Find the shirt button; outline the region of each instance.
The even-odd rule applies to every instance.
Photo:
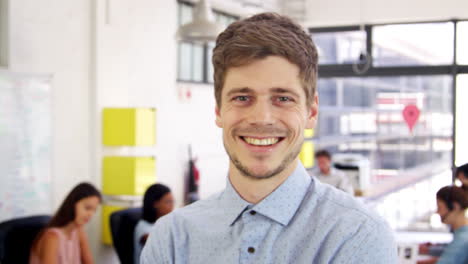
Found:
[[[250,212],[251,215],[255,215],[256,213],[257,212],[253,210],[251,211]]]
[[[255,252],[255,248],[253,247],[249,247],[248,250],[248,252],[253,254]]]

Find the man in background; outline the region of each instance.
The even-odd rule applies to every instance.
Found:
[[[315,157],[318,164],[311,174],[324,183],[329,184],[339,189],[352,195],[354,195],[354,190],[352,185],[349,179],[345,173],[332,167],[331,164],[331,154],[326,150],[320,150],[315,153]]]

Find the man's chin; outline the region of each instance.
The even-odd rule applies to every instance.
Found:
[[[246,166],[243,165],[238,163],[239,164],[235,164],[237,169],[238,169],[243,176],[253,179],[261,180],[264,179],[268,179],[273,177],[282,171],[281,165],[276,168],[272,168],[268,166],[264,165],[260,165]]]
[[[265,157],[262,161],[257,157],[252,158],[252,157],[240,159],[228,151],[227,152],[231,162],[234,166],[240,173],[242,175],[249,178],[258,180],[267,179],[274,177],[282,172],[294,161],[298,154],[300,150],[298,147],[298,151],[285,156],[281,162],[277,160],[272,157]],[[228,150],[228,148],[225,149]]]
[[[275,174],[274,174],[269,171],[265,172],[252,172],[244,173],[243,171],[242,175],[252,179],[262,180],[263,179],[267,179],[271,178],[275,176]]]

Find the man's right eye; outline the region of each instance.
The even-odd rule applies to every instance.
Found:
[[[249,99],[249,97],[247,96],[237,96],[232,99],[235,101],[248,101]]]

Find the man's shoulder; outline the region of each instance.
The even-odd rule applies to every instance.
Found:
[[[157,224],[161,225],[165,225],[167,227],[170,225],[178,225],[185,224],[188,222],[202,222],[211,217],[210,216],[216,208],[219,198],[222,193],[223,192],[219,192],[205,199],[199,200],[193,203],[183,207],[174,210],[174,211],[158,220]]]
[[[221,195],[222,195],[222,192],[219,192],[212,195],[207,198],[199,200],[183,207],[179,208],[174,211],[175,212],[177,216],[188,216],[193,217],[197,215],[204,215],[206,212],[211,211],[216,208],[217,205]]]
[[[396,256],[396,250],[394,234],[390,227],[385,220],[363,203],[350,195],[325,184],[317,183],[312,196],[315,195],[316,203],[314,212],[311,216],[320,228],[327,231],[323,231],[327,239],[335,244],[345,243],[347,246],[343,248],[340,256],[345,257],[356,258],[354,260],[348,259],[351,263],[355,263],[356,259],[365,259],[376,257],[391,261],[385,263],[392,263]],[[361,263],[373,263],[365,261]]]
[[[337,189],[329,185],[317,182],[315,184],[315,190],[313,194],[316,196],[317,201],[317,210],[323,211],[334,215],[344,219],[346,223],[352,224],[363,223],[377,225],[387,225],[383,218],[378,215],[361,201],[347,193]]]

